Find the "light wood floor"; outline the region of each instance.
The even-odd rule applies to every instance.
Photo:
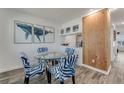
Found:
[[[109,75],[105,75],[95,71],[89,69],[84,67],[77,67],[76,74],[76,83],[79,84],[124,84],[124,52],[120,52],[117,57],[115,61],[112,63],[112,67],[111,71]],[[24,74],[23,76],[23,71],[22,69],[18,69],[16,70],[15,70],[3,73],[0,74],[0,83],[5,84],[23,84]],[[44,75],[40,76],[37,76],[31,79],[30,80],[30,84],[47,84],[47,80],[44,72]],[[71,79],[69,79],[65,81],[65,84],[70,84],[72,83]],[[52,79],[52,83],[54,84],[58,84],[60,83],[56,80]]]

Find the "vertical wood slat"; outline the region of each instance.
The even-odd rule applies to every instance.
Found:
[[[104,9],[102,10],[101,10],[97,12],[92,14],[85,17],[84,16],[82,20],[83,22],[83,40],[84,44],[83,49],[84,53],[83,51],[83,60],[84,64],[86,64],[102,70],[108,70],[108,68],[110,64],[110,43],[111,45],[110,40],[110,17],[108,9]]]

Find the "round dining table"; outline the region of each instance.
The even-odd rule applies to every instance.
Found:
[[[52,65],[54,65],[54,62],[58,60],[59,58],[67,56],[66,55],[66,54],[62,52],[57,52],[53,51],[53,52],[42,53],[37,55],[35,58],[36,58],[41,61],[40,62],[44,61],[43,60],[48,63],[51,62],[52,62]]]

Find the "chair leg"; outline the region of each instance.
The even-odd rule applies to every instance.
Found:
[[[49,84],[49,75],[46,67],[46,70],[47,80]]]
[[[25,76],[24,84],[29,84],[29,78],[26,78]]]
[[[48,74],[49,78],[48,83],[51,84],[51,74],[48,70]]]
[[[48,70],[49,78],[49,82],[51,85],[51,74]]]
[[[74,85],[75,83],[75,76],[72,76],[72,81]]]
[[[50,85],[51,83],[51,73],[46,69],[47,80]]]
[[[53,60],[52,62],[52,66],[56,65],[55,64]]]
[[[58,64],[58,61],[55,60],[55,64]]]
[[[60,84],[64,84],[64,81],[60,81]]]

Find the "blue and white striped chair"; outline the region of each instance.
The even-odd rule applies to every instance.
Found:
[[[75,51],[75,49],[71,48],[66,48],[65,51],[66,54],[69,55],[73,55]]]
[[[24,68],[24,70],[25,78],[24,83],[28,84],[29,82],[29,78],[34,76],[38,74],[43,74],[43,73],[45,70],[45,64],[43,61],[41,64],[41,62],[33,65],[31,66],[28,59],[27,55],[23,52],[21,52],[20,55]]]
[[[41,47],[37,49],[37,53],[39,54],[46,53],[48,52],[48,48],[46,47]]]
[[[37,50],[37,54],[39,55],[44,54],[48,52],[48,48],[46,47],[39,47]],[[40,62],[41,61],[39,57],[38,62]]]
[[[79,55],[70,55],[72,56],[67,56],[60,59],[59,60],[59,64],[55,66],[49,68],[48,71],[48,75],[49,79],[48,77],[48,83],[51,83],[51,74],[53,76],[58,80],[60,80],[58,81],[62,84],[65,82],[63,81],[71,77],[72,77],[73,84],[75,84],[75,69],[76,63],[78,56]]]
[[[73,55],[75,51],[75,49],[73,48],[66,48],[65,50],[65,54],[68,56]],[[56,60],[56,63],[58,63],[58,60]]]

